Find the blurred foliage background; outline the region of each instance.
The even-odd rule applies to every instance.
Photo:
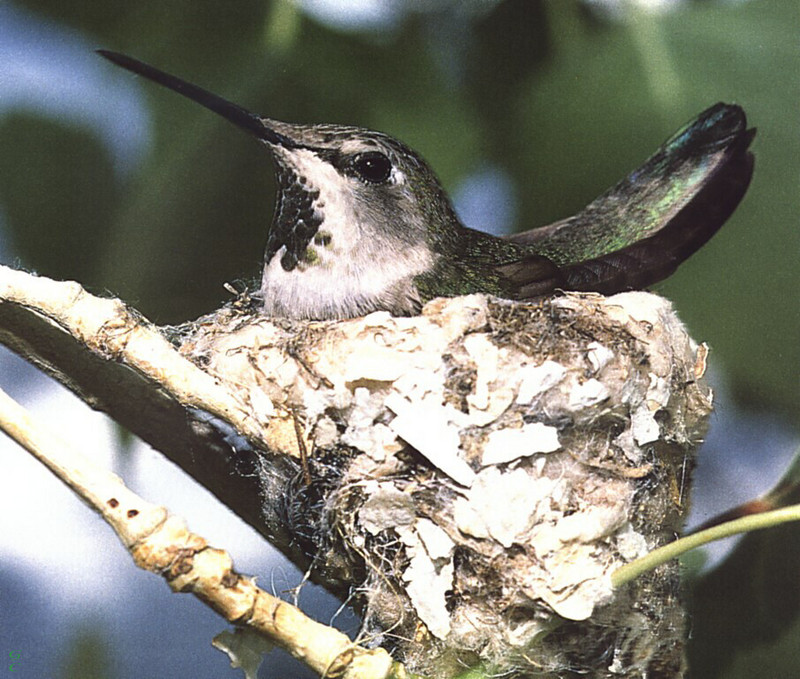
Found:
[[[679,126],[717,100],[740,103],[759,132],[754,145],[756,172],[747,198],[719,234],[656,291],[672,299],[695,338],[711,344],[711,360],[742,408],[775,416],[792,428],[800,425],[800,306],[798,302],[800,110],[800,12],[796,0],[705,1],[449,0],[326,2],[319,0],[241,0],[229,3],[189,0],[150,2],[28,0],[0,5],[0,244],[5,261],[52,277],[78,280],[96,292],[119,295],[157,323],[176,323],[212,310],[228,297],[222,283],[256,278],[276,190],[268,153],[250,138],[189,101],[103,62],[90,51],[100,47],[124,52],[201,85],[256,112],[292,122],[332,122],[380,129],[407,142],[432,164],[471,226],[519,231],[572,214],[633,169]],[[734,674],[731,635],[717,634],[713,614],[704,638],[693,638],[693,659],[701,677],[755,676]],[[792,615],[773,630],[779,638]]]

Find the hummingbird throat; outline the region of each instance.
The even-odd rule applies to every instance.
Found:
[[[281,266],[286,272],[290,272],[300,265],[301,269],[319,262],[318,248],[330,246],[333,234],[319,231],[325,220],[325,202],[320,197],[320,190],[309,185],[307,178],[294,172],[291,168],[277,162],[277,172],[278,194],[273,224],[268,236],[265,254],[265,264],[269,264],[277,255]]]
[[[376,233],[360,212],[358,201],[353,200],[353,179],[344,175],[312,149],[273,147],[278,188],[275,216],[268,236],[260,295],[265,313],[273,315],[307,318],[352,317],[383,307],[407,313],[417,306],[412,289],[412,276],[430,266],[429,253],[410,248],[399,251]]]

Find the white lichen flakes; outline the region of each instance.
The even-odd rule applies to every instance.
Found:
[[[517,373],[519,380],[519,386],[516,398],[517,404],[529,404],[537,397],[557,385],[567,375],[567,370],[563,365],[551,360],[546,360],[539,365],[527,365],[521,368]]]
[[[248,399],[258,417],[269,418],[275,449],[300,458],[297,427],[306,438],[307,468],[296,462],[302,490],[295,502],[287,488],[265,483],[264,512],[288,505],[301,520],[309,558],[336,588],[347,587],[365,615],[368,633],[391,631],[398,656],[410,670],[448,678],[480,657],[508,676],[560,677],[565,669],[596,676],[644,676],[681,663],[681,616],[677,594],[677,568],[664,567],[654,580],[612,592],[610,576],[617,567],[674,536],[687,509],[679,492],[710,409],[710,392],[697,374],[702,358],[666,301],[647,293],[627,293],[610,297],[572,293],[532,305],[498,301],[478,295],[430,302],[419,317],[394,318],[383,312],[348,321],[319,323],[240,323],[235,331],[192,338],[191,351]],[[669,633],[655,626],[664,618],[671,620]]]
[[[556,482],[550,479],[536,477],[521,468],[505,473],[494,467],[489,467],[479,473],[466,496],[456,499],[454,515],[457,527],[464,533],[479,538],[490,538],[507,548],[523,539],[532,526],[539,513],[539,503],[546,502]]]
[[[391,394],[387,399],[387,407],[396,414],[390,425],[397,435],[426,457],[428,461],[453,480],[465,487],[472,485],[476,474],[461,457],[459,452],[460,444],[459,430],[456,425],[449,420],[447,410],[431,399],[415,402],[408,401],[396,394]]]
[[[537,453],[548,453],[559,450],[558,428],[539,422],[524,424],[520,429],[503,429],[494,431],[489,434],[483,449],[481,464],[485,466],[507,463],[523,457],[529,457]]]
[[[431,634],[440,639],[444,639],[449,635],[451,627],[450,618],[446,605],[446,594],[453,586],[454,566],[451,557],[453,544],[440,528],[426,519],[420,519],[413,530],[399,528],[398,533],[405,544],[411,561],[401,576],[406,585],[406,591],[416,612]],[[441,550],[445,548],[446,558],[437,558],[430,553],[431,548],[437,554],[441,555]]]

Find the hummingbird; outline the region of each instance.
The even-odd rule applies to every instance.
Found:
[[[195,101],[256,137],[268,148],[276,167],[277,197],[273,220],[268,230],[260,288],[254,295],[264,315],[304,319],[343,319],[385,309],[395,315],[416,315],[430,299],[482,292],[511,300],[530,301],[560,291],[593,291],[606,294],[647,287],[665,278],[711,238],[733,212],[747,191],[755,161],[748,149],[756,129],[748,129],[745,113],[738,105],[718,103],[705,110],[669,138],[645,163],[572,217],[502,238],[463,226],[433,170],[413,149],[387,134],[357,127],[328,124],[292,124],[257,115],[204,89],[121,53],[97,50],[105,59]]]

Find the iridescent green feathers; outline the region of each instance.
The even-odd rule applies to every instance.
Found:
[[[534,258],[545,256],[559,268],[554,279],[525,275],[524,260],[516,264],[500,266],[513,279],[518,299],[538,296],[556,287],[573,290],[595,291],[610,294],[621,290],[646,287],[670,275],[678,265],[708,241],[734,211],[746,192],[753,172],[753,157],[747,150],[756,130],[747,128],[745,113],[739,106],[718,103],[705,111],[670,138],[639,168],[576,215],[556,223],[511,236],[507,240],[527,246]]]

